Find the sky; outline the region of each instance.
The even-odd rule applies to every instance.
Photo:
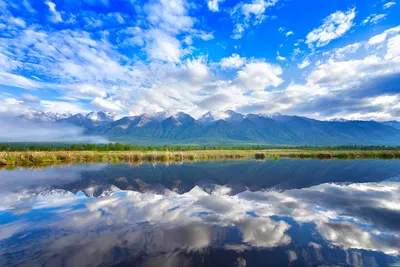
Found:
[[[171,113],[183,111],[197,118],[208,111],[234,110],[245,114],[276,113],[305,116],[322,120],[336,118],[371,120],[400,120],[400,3],[390,0],[243,0],[150,0],[30,0],[8,1],[0,0],[0,116],[11,116],[36,111],[74,113],[101,110],[115,112],[121,116],[164,111]]]

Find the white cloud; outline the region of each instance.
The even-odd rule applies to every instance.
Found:
[[[61,13],[56,10],[56,4],[48,0],[49,1],[45,1],[45,3],[48,7],[51,14],[52,14],[51,19],[54,23],[63,22],[63,20],[61,14]]]
[[[279,77],[283,72],[280,66],[271,64],[264,62],[252,62],[246,64],[238,73],[237,77],[241,84],[248,90],[263,90],[269,87],[277,87],[284,81]]]
[[[396,34],[400,31],[400,26],[390,29],[368,40],[359,42],[326,52],[321,59],[319,53],[307,54],[298,47],[293,52],[294,66],[304,67],[311,62],[315,63],[298,76],[308,75],[306,84],[298,84],[297,80],[287,87],[276,90],[264,90],[279,87],[283,82],[283,72],[281,67],[258,60],[233,54],[216,62],[208,58],[207,54],[196,45],[196,39],[205,41],[214,38],[214,33],[195,28],[201,24],[189,15],[189,9],[194,7],[185,1],[166,1],[156,0],[138,10],[142,20],[132,28],[120,24],[117,16],[114,23],[123,30],[117,30],[117,45],[109,36],[111,31],[87,31],[76,29],[51,31],[38,25],[32,28],[30,20],[19,22],[17,18],[6,15],[12,28],[13,38],[4,38],[0,45],[0,84],[34,90],[34,95],[42,96],[39,90],[54,90],[56,101],[39,103],[48,110],[57,109],[57,102],[61,102],[62,110],[82,110],[92,101],[93,107],[137,114],[144,112],[149,113],[166,109],[187,112],[197,117],[206,109],[218,108],[251,110],[286,113],[324,118],[324,114],[311,113],[307,108],[299,109],[309,101],[317,101],[329,94],[333,98],[338,90],[346,90],[370,77],[396,73],[398,57]],[[247,5],[243,3],[237,5],[235,13],[231,14],[241,36],[248,28],[264,20],[268,10],[267,1],[247,1]],[[335,21],[352,23],[354,9],[342,13],[343,17],[330,15],[324,22],[332,29],[325,34],[339,35],[344,31]],[[20,95],[7,96],[15,101],[15,110],[22,111],[30,108]],[[314,46],[327,43],[334,39],[322,38],[322,34],[310,44]],[[363,114],[353,111],[344,115],[359,117]],[[277,52],[276,60],[283,61],[288,60]],[[2,109],[9,111],[14,106],[10,103]],[[128,16],[121,13],[121,18],[128,24]],[[167,14],[164,18],[158,8],[165,9]],[[120,50],[128,50],[133,54],[123,55]],[[382,116],[390,118],[391,114],[384,110]],[[330,76],[336,77],[337,83],[331,80]],[[288,31],[281,28],[282,35]],[[60,10],[65,21],[65,12]],[[74,102],[76,106],[66,105]],[[269,7],[276,2],[270,1]],[[326,54],[330,58],[325,62]]]
[[[18,87],[26,89],[33,89],[38,87],[39,85],[38,83],[34,81],[23,76],[10,73],[6,72],[0,72],[0,84],[1,84],[14,87]]]
[[[241,5],[241,10],[247,19],[248,18],[253,15],[259,18],[256,19],[260,19],[259,16],[263,14],[268,7],[273,6],[275,5],[277,1],[254,0],[253,0],[252,3],[246,4]]]
[[[387,14],[373,14],[369,16],[364,20],[363,19],[362,24],[368,24],[368,23],[372,24],[376,24],[387,16]]]
[[[206,65],[206,62],[204,58],[197,58],[199,59],[188,60],[190,59],[187,60],[186,65],[188,76],[191,81],[196,83],[204,81],[208,76],[208,69]]]
[[[387,40],[388,36],[392,36],[397,33],[400,32],[400,26],[396,26],[398,27],[391,28],[386,30],[382,33],[374,36],[369,39],[367,44],[372,46],[373,45],[379,45],[383,43]]]
[[[387,9],[395,5],[397,3],[393,1],[389,2],[388,2],[383,5],[383,8],[386,9]]]
[[[224,110],[229,109],[232,104],[232,100],[233,100],[231,96],[224,94],[216,94],[209,96],[196,103],[196,105],[204,110]]]
[[[21,100],[26,103],[40,103],[41,100],[38,97],[31,94],[23,94],[20,100]]]
[[[237,54],[232,54],[232,56],[225,58],[221,59],[220,66],[225,69],[237,69],[243,66],[246,61],[246,58],[241,57]]]
[[[338,38],[345,34],[353,25],[353,21],[355,17],[355,8],[349,10],[346,12],[338,11],[330,15],[323,20],[323,24],[319,27],[310,32],[307,36],[305,43],[311,47],[315,44],[318,48],[324,46],[328,44],[333,40]]]
[[[185,54],[178,39],[160,30],[155,29],[146,34],[148,40],[146,45],[145,50],[148,55],[150,59],[161,60],[171,62],[180,62],[181,57]]]
[[[388,52],[385,59],[394,61],[393,62],[389,62],[374,55],[368,56],[362,59],[342,61],[334,61],[332,60],[324,64],[319,65],[306,79],[312,84],[320,84],[330,86],[334,85],[346,88],[346,84],[351,84],[355,82],[358,82],[364,79],[393,73],[400,72],[400,62],[396,62],[393,60],[396,55],[399,50],[396,46],[400,38],[397,40],[393,39],[394,41],[393,51],[391,51],[391,46],[388,44]]]
[[[396,62],[400,63],[400,35],[396,35],[398,36],[393,37],[388,40],[387,47],[388,47],[387,52],[385,56],[385,59],[390,60],[396,61]]]
[[[376,35],[372,37],[368,40],[368,45],[375,45],[383,43],[386,39],[387,38],[387,34],[385,31],[384,33],[377,35]]]
[[[301,69],[303,69],[309,66],[310,64],[310,62],[308,58],[306,58],[302,63],[298,64],[298,68]]]
[[[82,108],[80,104],[76,103],[61,101],[55,101],[43,100],[42,99],[41,104],[43,107],[43,111],[47,112],[68,113],[86,113],[89,111],[83,108]]]
[[[219,3],[221,3],[225,0],[208,0],[208,3],[207,3],[209,10],[213,11],[214,12],[218,12],[219,10]]]
[[[236,5],[231,15],[236,22],[233,32],[231,37],[234,39],[238,39],[242,38],[245,30],[251,25],[256,25],[262,23],[265,18],[265,14],[264,14],[269,7],[275,6],[278,0],[252,0],[252,3],[240,3]]]
[[[36,13],[36,10],[32,8],[31,4],[30,4],[29,0],[23,0],[23,5],[28,12],[32,13]]]
[[[286,59],[286,58],[280,55],[279,51],[277,51],[277,55],[276,59],[280,61],[285,61]]]
[[[85,136],[83,129],[78,127],[69,125],[40,124],[20,121],[19,123],[15,123],[15,118],[11,119],[0,118],[0,123],[4,126],[0,130],[0,138],[5,141],[30,142],[68,142],[87,142],[104,143],[108,141],[103,138],[96,136]],[[62,205],[66,200],[63,198],[53,201]],[[29,130],[29,134],[25,133],[28,128]]]
[[[293,31],[289,31],[286,33],[286,37],[287,37],[294,34],[294,32]]]
[[[121,111],[122,109],[119,103],[117,103],[104,99],[97,97],[90,103],[90,104],[96,108],[101,110],[114,112]]]
[[[204,41],[206,41],[214,39],[214,36],[212,32],[204,32],[206,31],[192,29],[192,30],[189,31],[190,36],[194,38],[199,38],[203,40]]]
[[[189,31],[193,27],[194,23],[194,19],[187,14],[188,5],[185,0],[173,0],[175,1],[158,0],[145,5],[144,9],[146,13],[148,21],[155,27],[159,28],[167,34],[173,35],[178,34],[182,32]]]
[[[355,44],[351,44],[344,47],[340,48],[334,50],[335,54],[335,57],[341,59],[346,57],[357,52],[361,47],[362,45],[362,43],[353,43]]]
[[[91,30],[100,28],[104,28],[116,26],[119,26],[126,23],[122,13],[117,12],[113,12],[105,14],[92,12],[86,12],[85,11],[83,19],[85,23],[84,27],[87,29]],[[70,23],[75,21],[74,16],[70,16],[70,17],[69,21],[65,21]]]
[[[242,38],[242,36],[245,30],[245,27],[248,27],[243,24],[237,23],[235,26],[234,31],[233,29],[232,36],[230,36],[234,39],[238,39]]]

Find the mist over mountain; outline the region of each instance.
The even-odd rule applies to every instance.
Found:
[[[175,114],[167,112],[160,112],[153,114],[143,114],[135,116],[128,116],[117,119],[117,114],[101,111],[84,114],[56,114],[46,113],[18,116],[18,118],[26,122],[51,124],[59,127],[67,125],[72,125],[81,128],[84,134],[88,136],[93,135],[101,136],[109,140],[130,143],[153,144],[246,144],[297,145],[346,145],[350,144],[365,145],[400,145],[400,123],[396,121],[385,122],[367,121],[355,121],[339,119],[323,121],[297,116],[290,116],[277,113],[271,114],[242,114],[229,110],[217,112],[209,112],[196,119],[182,112]]]

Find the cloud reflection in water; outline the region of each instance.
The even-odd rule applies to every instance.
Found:
[[[166,174],[168,170],[154,166],[153,172],[160,172],[165,185],[155,185],[153,176],[146,176],[150,169],[146,165],[143,170],[131,169],[127,173],[124,166],[93,165],[46,169],[42,171],[26,171],[0,173],[2,188],[0,195],[0,265],[59,266],[106,266],[110,265],[161,266],[289,266],[330,265],[349,266],[388,266],[397,261],[400,248],[400,183],[395,179],[379,182],[358,183],[365,172],[361,171],[362,161],[340,163],[348,166],[347,171],[360,174],[354,183],[326,184],[340,172],[333,167],[326,168],[327,164],[339,166],[339,162],[301,161],[299,165],[310,164],[319,170],[307,176],[298,170],[299,177],[292,177],[291,173],[298,163],[284,160],[280,164],[266,166],[268,170],[287,179],[280,179],[281,183],[291,185],[284,190],[274,191],[264,185],[275,185],[258,175],[266,170],[261,163],[249,163],[253,168],[247,168],[246,180],[234,183],[213,183],[212,179],[191,181],[187,190],[170,178]],[[383,164],[389,168],[380,168],[378,172],[371,169],[378,182],[390,178],[396,171],[396,161],[374,161],[376,165]],[[176,166],[169,169],[171,177],[182,177],[176,174],[199,166]],[[324,183],[305,188],[306,183],[313,184],[322,170],[326,170]],[[130,190],[119,190],[119,185],[130,186]],[[217,170],[219,175],[225,171],[222,164]],[[15,185],[12,181],[13,177],[19,179]],[[293,186],[295,178],[301,180]],[[250,171],[258,174],[251,177]]]
[[[212,250],[218,249],[233,252],[238,255],[269,249],[283,252],[286,256],[283,262],[304,262],[308,261],[321,262],[332,259],[326,257],[326,250],[330,247],[342,252],[342,259],[354,267],[356,258],[359,266],[367,266],[363,254],[369,251],[374,251],[396,257],[400,248],[399,229],[395,223],[400,217],[400,184],[395,182],[374,183],[346,185],[324,184],[304,189],[294,189],[279,193],[274,191],[243,192],[232,196],[223,194],[230,191],[218,185],[210,195],[199,187],[194,187],[191,191],[180,195],[171,191],[161,195],[150,192],[119,191],[110,196],[99,198],[88,198],[81,193],[75,195],[61,191],[41,195],[32,202],[32,210],[12,216],[11,220],[2,226],[1,254],[2,264],[12,261],[20,263],[30,260],[41,266],[45,260],[52,259],[46,264],[55,265],[65,262],[67,266],[113,264],[123,261],[151,265],[164,262],[172,264],[186,262],[188,266],[196,265],[195,256],[209,257]],[[294,232],[299,228],[312,242],[305,241]],[[376,216],[376,211],[380,211],[387,217],[380,218]],[[249,262],[247,258],[235,259],[236,262]],[[10,255],[23,255],[18,259],[13,259]],[[353,256],[357,252],[362,256]],[[38,220],[32,220],[37,215]]]

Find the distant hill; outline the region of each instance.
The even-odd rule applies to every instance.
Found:
[[[152,115],[146,114],[125,117],[115,120],[117,114],[100,111],[87,114],[58,114],[44,113],[18,116],[19,119],[58,124],[67,124],[82,127],[87,135],[101,135],[112,141],[149,144],[246,144],[297,145],[345,145],[349,144],[360,145],[400,145],[400,123],[396,121],[385,122],[367,121],[353,121],[340,119],[328,121],[321,121],[299,116],[288,116],[277,113],[271,114],[251,114],[245,115],[230,110],[222,112],[208,112],[197,120],[189,115],[181,112],[171,116],[166,112],[159,112]]]

